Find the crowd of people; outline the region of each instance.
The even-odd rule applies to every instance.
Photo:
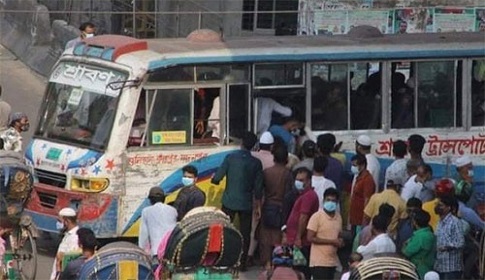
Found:
[[[347,164],[344,155],[335,152],[338,145],[335,136],[329,133],[318,136],[316,143],[307,139],[301,146],[299,159],[287,151],[296,142],[283,140],[277,133],[291,133],[295,126],[294,119],[289,118],[279,130],[270,129],[260,135],[259,141],[253,133],[247,132],[242,139],[241,148],[227,156],[212,178],[212,183],[217,185],[226,177],[226,185],[222,198],[222,211],[234,221],[236,217],[244,242],[240,270],[245,271],[250,265],[261,264],[266,274],[275,272],[275,250],[284,252],[283,247],[297,248],[307,262],[293,263],[293,269],[302,273],[306,279],[334,279],[338,268],[344,272],[358,263],[382,255],[397,255],[410,261],[415,265],[421,279],[459,279],[468,275],[464,269],[469,255],[464,252],[470,245],[466,237],[469,232],[484,229],[484,218],[468,205],[473,189],[473,163],[467,155],[458,158],[454,161],[459,178],[433,179],[433,171],[430,165],[426,164],[421,154],[426,141],[421,135],[411,135],[406,141],[398,140],[393,143],[394,162],[385,169],[385,185],[378,185],[381,168],[378,159],[371,153],[372,139],[365,135],[358,136],[355,143],[356,153]],[[162,235],[170,230],[189,210],[205,204],[205,195],[197,186],[197,168],[187,165],[183,170],[182,183],[185,187],[171,206],[163,203],[164,193],[158,188],[150,190],[150,201],[154,204],[143,211],[139,245],[143,248],[158,248]],[[159,212],[151,214],[171,218],[160,223],[154,218],[149,218],[150,212],[157,207]],[[156,192],[160,198],[157,202],[152,200]],[[349,172],[344,168],[348,163],[351,167]],[[150,252],[156,258],[156,249]]]

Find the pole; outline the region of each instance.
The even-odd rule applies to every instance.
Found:
[[[132,0],[133,9],[132,10],[132,36],[136,38],[136,0]]]

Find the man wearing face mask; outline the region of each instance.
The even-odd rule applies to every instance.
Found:
[[[339,262],[337,250],[345,245],[343,240],[340,236],[342,229],[342,219],[340,215],[337,211],[337,204],[339,200],[339,196],[338,191],[334,188],[328,188],[323,195],[323,199],[320,210],[313,214],[310,219],[307,226],[307,239],[311,244],[311,248],[309,264],[313,279],[334,279],[336,268]]]
[[[356,153],[366,156],[366,163],[367,161],[366,167],[372,176],[375,186],[375,192],[379,191],[380,164],[377,158],[371,152],[371,147],[372,143],[370,137],[366,135],[361,135],[356,139],[355,145]]]
[[[191,210],[196,207],[204,206],[205,204],[206,197],[203,191],[195,184],[198,175],[198,171],[193,165],[189,165],[182,168],[183,175],[182,180],[183,187],[179,193],[173,205],[178,213],[178,222]]]
[[[435,233],[440,218],[438,214],[433,210],[438,203],[441,197],[450,196],[454,196],[454,182],[449,179],[441,179],[435,183],[434,192],[436,198],[435,199],[422,204],[422,209],[427,212],[430,216],[430,221],[429,223]]]
[[[75,47],[78,43],[87,38],[89,38],[93,37],[96,31],[96,28],[94,24],[90,22],[85,22],[80,25],[79,29],[81,32],[80,36],[77,37],[69,41],[66,45],[65,49],[67,50],[67,49]]]
[[[52,272],[50,278],[52,280],[57,279],[62,271],[62,262],[64,255],[70,253],[81,252],[78,242],[78,238],[77,231],[79,228],[77,224],[77,215],[75,210],[71,208],[63,208],[59,213],[58,220],[56,226],[59,231],[64,234],[61,242],[59,245],[55,259],[53,265]]]
[[[306,231],[309,219],[319,208],[319,204],[318,197],[311,185],[311,171],[303,167],[296,170],[296,176],[294,184],[299,193],[299,195],[291,211],[286,224],[286,236],[288,245],[293,245],[301,249],[301,251],[308,261],[310,254],[310,242],[307,238],[307,233]],[[294,268],[304,273],[306,279],[310,279],[311,273],[308,266],[299,266]]]
[[[463,249],[465,242],[463,224],[452,212],[453,205],[456,204],[456,199],[451,196],[445,196],[440,198],[438,203],[435,207],[434,211],[439,215],[440,219],[435,233],[437,240],[437,252],[435,264],[435,269],[440,275],[441,279],[461,279],[463,268]]]
[[[429,201],[433,199],[433,190],[426,183],[432,179],[432,175],[433,173],[432,169],[430,165],[425,164],[418,167],[416,175],[411,176],[405,184],[401,192],[401,196],[404,201],[408,201],[411,197],[415,197],[420,199],[423,203]]]
[[[373,177],[367,169],[367,161],[365,155],[357,154],[351,158],[351,171],[354,175],[352,186],[350,203],[349,220],[351,226],[353,238],[364,224],[364,210],[371,197],[374,193],[376,188]]]
[[[10,117],[10,124],[8,129],[3,132],[0,136],[4,142],[4,150],[19,152],[23,151],[22,150],[22,138],[21,133],[28,131],[30,126],[28,117],[25,113],[19,112],[15,112]]]
[[[413,219],[416,212],[422,209],[422,202],[417,198],[410,198],[406,204],[406,210],[407,218],[400,220],[397,226],[397,234],[395,242],[397,247],[397,251],[401,251],[405,243],[412,235],[414,230],[413,225]]]

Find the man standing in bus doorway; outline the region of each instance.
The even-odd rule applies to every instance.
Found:
[[[153,258],[157,258],[157,251],[161,240],[165,233],[171,230],[175,227],[177,220],[177,211],[174,207],[164,204],[165,200],[165,195],[163,191],[160,187],[156,186],[151,188],[149,192],[148,199],[151,205],[142,210],[138,243],[139,247],[147,251]]]
[[[261,215],[261,208],[260,201],[262,196],[263,182],[263,171],[261,161],[252,156],[250,152],[256,143],[258,138],[252,132],[246,132],[242,139],[241,149],[226,156],[221,166],[219,167],[211,181],[212,184],[218,185],[222,179],[226,176],[226,186],[222,198],[222,211],[226,213],[233,222],[236,214],[239,215],[240,229],[243,239],[243,252],[240,270],[245,272],[250,240],[253,210],[253,200],[256,213],[255,214],[258,219]]]
[[[360,135],[357,139],[355,145],[356,153],[358,154],[365,155],[367,164],[367,169],[371,174],[375,184],[375,192],[379,192],[379,182],[380,168],[380,164],[376,157],[371,153],[371,147],[372,143],[370,137],[366,135]]]
[[[280,114],[284,117],[288,117],[291,116],[292,112],[291,108],[282,105],[274,100],[270,98],[265,98],[261,97],[257,98],[258,106],[258,119],[257,134],[260,135],[264,132],[268,130],[271,124],[272,117],[272,113],[275,112]]]
[[[77,232],[79,228],[77,224],[77,215],[75,210],[71,208],[64,208],[60,210],[58,220],[56,226],[60,233],[64,235],[60,244],[59,245],[55,259],[53,265],[52,272],[50,278],[52,280],[57,279],[62,271],[62,262],[65,255],[69,253],[74,253],[78,252],[81,253],[81,250],[79,246]]]
[[[0,132],[6,130],[8,126],[9,117],[11,112],[11,107],[7,102],[2,99],[2,88],[0,85]]]
[[[191,165],[188,165],[182,168],[183,175],[182,180],[183,187],[178,194],[176,199],[173,205],[178,213],[178,221],[182,220],[187,213],[194,208],[204,206],[206,199],[206,197],[204,193],[196,184],[198,173],[198,169]]]
[[[79,29],[81,32],[80,36],[77,37],[67,42],[65,49],[67,49],[75,47],[78,43],[87,38],[89,38],[93,37],[96,31],[96,28],[94,24],[90,22],[85,22],[80,25]]]
[[[22,152],[22,138],[21,133],[28,131],[30,126],[28,118],[26,114],[21,112],[16,112],[11,115],[10,120],[9,128],[0,134],[0,138],[2,138],[4,142],[4,150],[7,150],[17,152]]]

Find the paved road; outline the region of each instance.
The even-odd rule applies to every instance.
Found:
[[[31,130],[24,135],[24,146],[29,141],[36,126],[38,113],[44,92],[46,83],[46,79],[38,75],[32,71],[22,63],[10,52],[0,45],[0,84],[3,88],[2,93],[2,98],[8,102],[12,107],[12,111],[23,111],[28,115],[31,121]],[[38,259],[38,270],[36,279],[43,280],[49,279],[54,258],[58,242],[57,235],[42,234],[38,241],[39,258]],[[240,279],[257,279],[258,268],[253,268],[241,275]]]

